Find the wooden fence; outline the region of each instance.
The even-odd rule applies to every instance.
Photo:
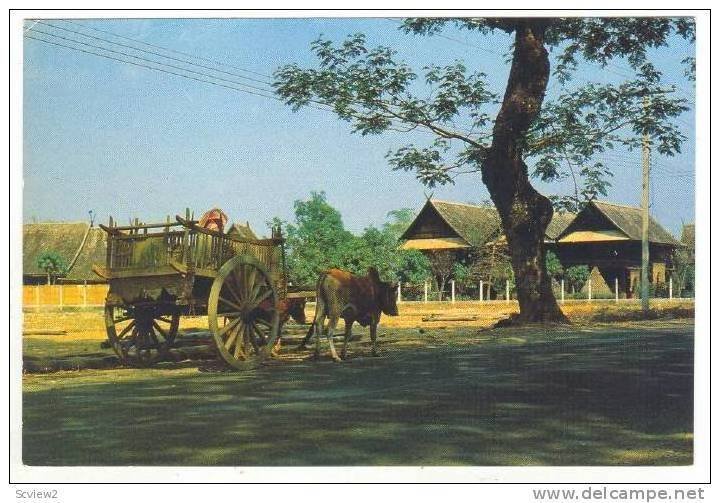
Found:
[[[108,285],[102,284],[71,285],[23,285],[23,308],[34,308],[53,307],[57,308],[70,307],[92,307],[103,306],[108,290]]]
[[[437,290],[432,290],[432,281],[426,281],[422,284],[398,283],[397,302],[412,301],[432,302],[439,301],[456,302],[456,285],[454,280],[450,280],[443,295]],[[582,290],[578,294],[566,295],[566,287],[564,278],[554,290],[557,300],[561,303],[574,300],[590,301],[613,300],[617,302],[626,300],[630,301],[639,300],[635,297],[625,298],[625,294],[620,292],[618,280],[614,281],[614,290],[609,295],[601,289],[593,285],[592,276],[586,282]],[[460,300],[466,301],[470,300],[491,301],[489,295],[489,285],[483,281],[479,281],[477,288],[473,290],[474,296],[470,298],[465,294]],[[514,288],[506,279],[504,291],[496,292],[494,302],[502,301],[508,303],[515,299]],[[654,299],[665,299],[683,298],[678,296],[678,292],[673,290],[673,281],[671,277],[668,283],[663,285],[666,289],[663,295],[650,295]],[[594,288],[601,290],[599,296]],[[411,295],[406,295],[409,291]]]

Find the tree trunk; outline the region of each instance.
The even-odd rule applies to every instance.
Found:
[[[548,199],[536,191],[529,181],[528,169],[523,159],[523,145],[528,129],[540,111],[549,77],[550,68],[548,54],[543,43],[547,20],[537,19],[519,19],[515,31],[514,55],[504,98],[494,126],[492,144],[482,164],[482,178],[499,213],[510,251],[512,265],[515,275],[520,312],[516,322],[568,322],[554,296],[551,286],[551,279],[546,271],[544,238],[546,229],[553,215],[552,205]]]
[[[447,278],[443,275],[441,273],[438,277],[438,281],[439,301],[442,301],[444,298],[444,290],[446,286],[447,282]]]

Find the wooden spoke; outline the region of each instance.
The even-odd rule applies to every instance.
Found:
[[[242,298],[239,294],[238,296],[237,290],[233,287],[232,282],[233,281],[227,281],[224,286],[226,286],[230,294],[236,302],[242,302]]]
[[[260,324],[263,325],[268,328],[272,328],[272,323],[268,322],[268,321],[261,318],[257,318],[256,317],[255,322]]]
[[[168,334],[165,330],[161,328],[157,322],[158,321],[154,321],[153,323],[153,327],[161,334],[164,340],[168,340],[169,339],[169,335]]]
[[[261,344],[265,344],[267,341],[267,339],[265,335],[256,324],[253,324],[252,328],[257,335],[260,340]]]
[[[221,337],[225,335],[229,330],[231,330],[240,323],[242,322],[242,319],[238,317],[223,327],[219,329],[217,333]]]
[[[273,290],[271,289],[267,289],[264,293],[260,294],[255,294],[252,301],[252,307],[254,308],[261,304],[263,301],[267,299],[273,295]]]
[[[231,330],[230,334],[225,342],[225,346],[229,351],[233,344],[234,343],[236,343],[239,330],[240,330],[238,327],[237,329]],[[241,321],[240,326],[244,326]]]
[[[253,306],[257,305],[257,301],[256,303],[255,300],[258,296],[261,289],[263,285],[259,283],[258,283],[254,285],[253,285],[248,295],[248,303]]]
[[[239,311],[242,311],[242,307],[241,306],[222,297],[219,297],[219,300],[224,303]]]
[[[235,350],[233,355],[236,360],[241,358],[241,356],[242,356],[244,360],[245,355],[243,349],[244,344],[243,343],[242,345],[240,340],[238,340],[235,345]],[[244,343],[245,333],[245,326],[243,326],[242,334],[243,340]]]
[[[249,325],[245,325],[244,327],[243,334],[243,352],[247,355],[249,350],[250,344],[250,329]]]
[[[255,281],[257,277],[257,271],[254,267],[250,270],[250,274],[248,274],[247,284],[248,292],[248,297],[249,299],[252,294],[252,292],[255,286]]]
[[[243,273],[241,267],[237,267],[231,271],[225,283],[228,287],[233,289],[238,299],[239,300],[243,299],[243,286],[242,281]]]
[[[149,347],[151,345],[157,348],[158,347],[160,346],[160,343],[156,333],[155,332],[152,327],[150,328],[149,328],[147,332],[147,337],[149,343],[150,341]]]
[[[135,327],[135,320],[133,320],[123,329],[121,331],[117,336],[118,339],[122,339],[124,335]]]
[[[260,350],[260,345],[256,339],[255,336],[254,332],[256,331],[256,328],[254,324],[250,324],[248,328],[248,339],[254,350],[256,354],[259,354]]]

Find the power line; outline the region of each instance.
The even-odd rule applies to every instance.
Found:
[[[253,85],[240,82],[186,68],[155,60],[100,46],[81,41],[76,39],[50,33],[30,27],[29,31],[40,33],[44,35],[56,38],[97,49],[121,55],[127,57],[183,71],[218,80],[253,89],[259,91],[272,93],[273,89],[264,88]]]
[[[50,27],[122,47],[176,61],[189,65],[265,84],[272,85],[268,82],[244,76],[192,62],[105,39],[101,37],[97,37],[51,24],[40,20],[35,20],[34,24],[25,30],[37,33],[108,52],[170,68],[256,90],[269,95],[246,91],[251,94],[271,98],[277,101],[285,102],[274,95],[274,90],[228,79],[159,61],[88,43],[75,39],[36,29],[34,26],[39,23]],[[148,43],[71,21],[64,20],[69,23],[94,30],[167,51],[185,55],[197,59],[210,61],[218,65],[234,67],[230,65],[206,58]],[[329,104],[311,99],[307,106],[318,109],[332,112],[333,108]],[[135,64],[129,61],[117,58],[112,58],[90,51],[86,51],[73,47],[56,43],[55,45],[72,49],[121,62]],[[191,80],[213,84],[239,91],[243,90],[201,79],[191,77]],[[436,134],[430,129],[421,126],[417,126],[421,131]],[[181,75],[174,72],[164,71],[170,74],[190,78],[186,75]],[[161,71],[161,69],[144,65],[135,65]],[[241,70],[263,75],[257,72],[236,67]],[[47,43],[51,43],[44,39],[29,37]],[[464,42],[448,37],[444,37],[460,43]],[[405,132],[410,131],[389,128],[396,131]],[[488,52],[499,53],[487,49]]]
[[[268,81],[245,76],[235,73],[229,72],[183,59],[173,57],[156,52],[138,48],[130,45],[112,41],[104,38],[86,34],[79,31],[66,28],[41,21],[35,21],[37,23],[57,29],[76,34],[89,38],[101,41],[106,43],[115,45],[150,54],[164,58],[184,63],[190,65],[233,76],[243,79],[268,85],[272,85],[272,83]]]
[[[210,84],[228,89],[253,95],[272,99],[279,102],[286,103],[283,99],[273,95],[264,94],[246,89],[239,88],[209,80],[195,77],[144,64],[131,61],[60,43],[32,36],[26,33],[24,36],[30,39],[88,54],[101,57],[115,61],[153,70],[191,80]],[[198,72],[151,60],[130,55],[132,57],[157,64],[163,66],[167,66],[198,74]],[[309,102],[306,106],[319,110],[332,112],[333,110],[328,104],[324,107],[318,106]],[[214,79],[223,80],[243,86],[255,87],[247,84],[234,82],[214,76],[200,73],[200,75],[207,76]],[[391,126],[388,129],[398,132],[407,133],[411,131]],[[435,133],[421,127],[420,131],[433,134]],[[99,48],[103,50],[117,53],[120,51],[115,51],[105,48]],[[96,47],[91,44],[86,44],[82,42],[76,42],[85,45]],[[32,32],[39,32],[45,34],[45,32],[33,29]],[[50,35],[57,38],[65,39],[66,38],[55,35]],[[273,92],[270,90],[266,90],[260,89],[267,92]]]
[[[136,43],[201,60],[210,62],[219,66],[224,66],[272,79],[272,76],[216,60],[180,51],[135,39],[106,30],[101,29],[66,19],[64,21],[83,28],[110,35]],[[49,26],[81,35],[90,38],[140,51],[218,72],[268,85],[273,85],[266,80],[256,79],[195,63],[181,59],[123,44],[54,25],[41,20],[36,20],[36,22]],[[439,33],[436,36],[461,44],[488,52],[504,58],[504,54]],[[635,78],[629,75],[611,71],[606,68],[608,65],[623,70],[621,66],[609,62],[604,66],[588,61],[588,63],[611,73],[628,78]],[[691,129],[692,125],[680,118],[675,119]],[[396,24],[402,25],[401,21],[391,18],[384,18]],[[326,104],[315,100],[310,100],[315,103],[328,106]],[[674,92],[685,93],[676,88]],[[466,128],[463,132],[470,133]],[[694,104],[693,98],[689,101]],[[268,93],[273,91],[264,90]],[[589,80],[582,79],[589,83]],[[629,68],[624,70],[631,71]]]
[[[53,45],[66,48],[88,54],[101,57],[112,60],[169,74],[200,82],[202,82],[237,91],[273,99],[279,101],[284,101],[272,95],[266,95],[243,89],[237,88],[223,84],[186,75],[147,65],[130,61],[99,53],[51,41],[25,34],[24,37]]]
[[[118,34],[113,32],[77,22],[67,19],[63,20],[66,22],[102,33],[108,34],[113,36],[131,41],[150,47],[167,51],[173,53],[191,57],[200,60],[213,63],[217,65],[224,66],[232,68],[249,73],[268,78],[272,78],[271,76],[252,70],[251,70],[209,58],[203,57],[153,44]]]
[[[196,66],[214,71],[265,84],[272,85],[270,82],[243,76],[234,73],[216,69],[189,61],[142,49],[125,44],[121,44],[101,37],[97,37],[73,30],[64,28],[41,21],[36,21],[42,24],[90,38],[102,41],[109,44],[114,44],[134,50],[143,52],[185,63],[189,65]],[[99,49],[118,53],[128,57],[149,61],[158,64],[205,76],[243,86],[245,86],[265,92],[274,93],[273,89],[261,88],[240,82],[224,79],[214,75],[210,75],[154,60],[149,60],[133,55],[97,46],[73,39],[69,39],[61,36],[48,33],[38,30],[33,30],[43,34],[61,38]],[[110,32],[106,30],[101,30],[86,26],[89,28],[135,42],[168,51],[186,55],[190,57],[203,60],[208,59],[202,57],[151,44]],[[245,71],[272,78],[268,75],[219,62],[212,60],[208,60],[218,65],[223,66],[227,66]],[[452,128],[471,136],[473,132],[472,128],[459,124]],[[321,101],[310,99],[309,102],[323,107],[327,107],[327,110],[333,111],[332,106]],[[422,125],[416,125],[412,129],[417,128],[424,132],[436,134],[432,129]],[[85,27],[85,25],[68,20],[65,21],[76,25]],[[395,128],[390,129],[401,132],[410,132]],[[357,118],[359,116],[355,115],[353,117]]]

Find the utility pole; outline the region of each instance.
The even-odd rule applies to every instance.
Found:
[[[650,145],[649,132],[643,133],[642,152],[642,196],[641,200],[642,216],[642,227],[641,278],[640,278],[642,310],[646,315],[649,310],[649,212],[650,156]],[[645,96],[644,105],[647,111],[649,100]]]

